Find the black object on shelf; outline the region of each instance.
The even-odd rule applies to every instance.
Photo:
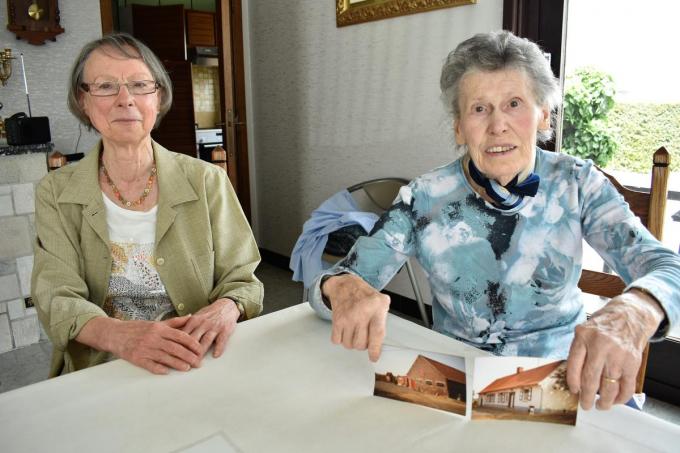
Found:
[[[28,117],[25,113],[21,112],[11,116],[5,120],[5,126],[8,145],[26,145],[47,143],[51,141],[51,137],[48,117]]]

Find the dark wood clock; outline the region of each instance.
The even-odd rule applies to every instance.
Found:
[[[41,45],[48,39],[56,42],[56,36],[64,32],[64,30],[60,25],[60,14],[57,0],[7,0],[8,22],[7,28],[16,34],[17,39],[24,39],[34,45]]]

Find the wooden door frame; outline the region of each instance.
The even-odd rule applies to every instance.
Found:
[[[100,0],[100,11],[102,31],[102,36],[113,32],[113,0]]]
[[[245,67],[244,58],[242,11],[242,0],[216,0],[216,19],[217,43],[220,50],[219,54],[220,68],[220,106],[224,123],[223,128],[227,153],[228,173],[233,184],[246,217],[251,223],[250,184],[246,112]],[[223,33],[224,29],[229,29],[231,33]]]

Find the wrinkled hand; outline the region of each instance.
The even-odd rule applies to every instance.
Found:
[[[332,313],[332,328],[331,341],[335,344],[341,344],[347,349],[368,350],[369,359],[374,362],[379,359],[382,345],[385,336],[386,318],[390,303],[390,297],[380,293],[359,277],[351,274],[345,274],[332,277],[325,281],[322,288],[323,294],[330,300]]]
[[[201,358],[205,355],[209,348],[214,343],[213,357],[217,358],[221,356],[226,346],[228,339],[235,329],[240,313],[235,303],[231,299],[225,298],[216,300],[211,304],[194,313],[184,326],[182,327],[182,331],[188,334],[200,343],[201,351]]]
[[[589,410],[593,404],[598,389],[600,396],[596,408],[603,410],[609,409],[612,405],[625,403],[632,397],[643,351],[649,339],[655,332],[665,315],[663,310],[654,298],[643,292],[635,289],[614,298],[601,309],[594,313],[588,321],[576,327],[567,363],[567,382],[572,393],[580,393],[580,402],[583,409]]]
[[[138,320],[122,321],[114,320],[108,324],[109,328],[102,332],[106,337],[109,344],[108,350],[118,357],[143,368],[155,374],[167,374],[170,368],[182,371],[187,371],[194,367],[200,366],[200,344],[189,335],[179,330],[187,321],[191,317],[185,316],[162,321],[146,321]]]

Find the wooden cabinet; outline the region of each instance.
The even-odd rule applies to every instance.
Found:
[[[188,47],[198,47],[196,46],[211,47],[216,46],[215,19],[215,14],[210,12],[186,10],[186,34]]]
[[[132,34],[143,42],[162,60],[182,61],[186,60],[185,32],[184,5],[152,6],[148,6],[133,4],[131,8],[132,16]]]
[[[170,150],[196,157],[196,149],[194,118],[193,91],[190,61],[186,61],[185,28],[185,11],[183,5],[149,6],[134,4],[129,9],[130,13],[127,18],[120,17],[130,22],[126,29],[150,48],[163,63],[173,84],[173,102],[171,108],[162,120],[158,128],[154,129],[151,134],[156,141]]]
[[[196,144],[194,120],[193,91],[191,69],[191,63],[184,61],[171,61],[165,60],[163,63],[171,78],[173,85],[173,102],[171,108],[161,122],[158,128],[152,131],[151,136],[160,144],[173,151],[191,156],[196,158]]]

